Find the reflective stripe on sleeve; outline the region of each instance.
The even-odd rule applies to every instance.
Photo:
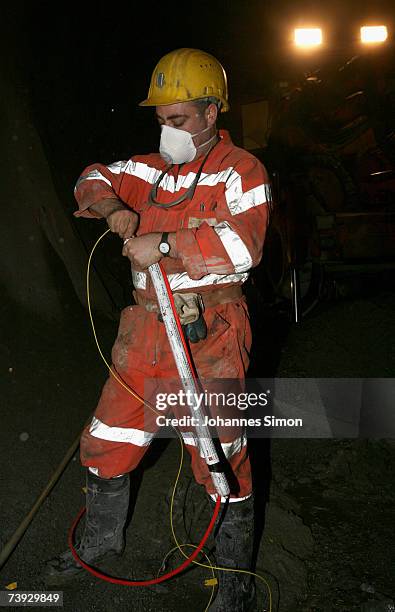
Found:
[[[219,237],[235,269],[235,273],[245,272],[251,268],[253,262],[250,254],[245,244],[234,230],[230,226],[227,222],[224,221],[213,228]]]
[[[114,174],[119,174],[126,171],[127,168],[130,163],[130,161],[121,160],[113,163],[107,166],[108,170],[109,170]]]
[[[104,182],[110,186],[112,186],[110,180],[108,179],[101,173],[97,170],[93,170],[90,172],[85,176],[79,178],[76,184],[74,191],[76,191],[79,185],[83,182],[87,180],[100,180]]]
[[[132,428],[110,427],[93,416],[89,432],[92,436],[103,440],[133,444],[137,446],[148,446],[156,434]]]
[[[162,171],[154,167],[148,166],[146,163],[136,162],[132,160],[126,161],[120,161],[116,162],[106,167],[114,174],[119,174],[122,172],[143,180],[151,184],[155,183],[159,177]]]
[[[225,195],[229,210],[232,215],[236,215],[246,211],[251,208],[268,202],[270,191],[270,184],[262,184],[248,191],[243,193],[242,186],[242,181],[240,175],[235,171],[232,175],[232,179],[225,193]]]

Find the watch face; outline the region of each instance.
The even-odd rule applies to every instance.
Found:
[[[170,249],[170,245],[168,243],[164,242],[163,242],[159,244],[159,249],[162,254],[166,254],[169,253]]]

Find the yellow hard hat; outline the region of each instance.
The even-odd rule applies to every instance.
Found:
[[[221,112],[225,112],[229,109],[226,73],[218,60],[208,53],[197,49],[181,48],[167,54],[160,59],[153,72],[147,99],[141,102],[139,106],[158,106],[190,101],[208,97],[216,97],[221,103]]]

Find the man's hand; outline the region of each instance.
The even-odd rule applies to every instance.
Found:
[[[106,198],[97,202],[89,207],[89,210],[96,216],[106,219],[109,227],[112,232],[117,233],[121,238],[125,239],[133,236],[137,228],[139,221],[139,216],[123,204],[122,201],[115,197],[113,198]]]
[[[110,229],[113,233],[117,233],[122,239],[130,238],[134,235],[138,225],[139,219],[138,215],[133,211],[123,209],[125,210],[116,210],[110,213],[106,218],[108,225]]]
[[[159,233],[150,233],[128,240],[124,246],[122,252],[124,256],[128,257],[131,262],[133,269],[140,271],[146,270],[151,265],[160,261],[162,256],[158,248],[161,239],[162,233],[158,232]]]

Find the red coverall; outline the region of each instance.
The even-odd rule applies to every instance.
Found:
[[[104,198],[118,198],[141,216],[137,235],[153,232],[176,232],[176,243],[179,259],[168,257],[161,259],[173,291],[199,293],[203,296],[215,288],[242,284],[247,279],[249,269],[260,262],[271,201],[269,179],[264,166],[251,154],[233,145],[227,132],[220,131],[220,140],[208,155],[192,199],[187,199],[172,208],[160,208],[148,205],[147,201],[152,187],[166,166],[159,154],[139,156],[109,165],[95,164],[88,167],[78,180],[74,193],[80,207],[75,216],[95,217],[87,208]],[[100,477],[109,478],[131,471],[137,466],[158,429],[155,415],[150,413],[110,375],[105,385],[92,422],[84,431],[81,440],[81,463],[95,469]],[[177,379],[177,372],[163,323],[159,322],[156,313],[147,311],[143,305],[126,307],[122,312],[118,335],[112,351],[113,366],[132,389],[144,398],[144,387],[146,379]],[[208,329],[207,338],[190,347],[200,379],[244,379],[249,360],[251,334],[246,303],[243,297],[230,303],[220,304],[205,310],[204,316]],[[251,476],[244,429],[236,427],[219,431],[220,443],[234,475],[231,498],[236,501],[251,494]],[[180,197],[193,182],[202,162],[201,158],[188,163],[173,166],[163,178],[157,192],[157,200],[162,203],[169,203]],[[207,466],[200,456],[191,427],[181,433],[191,456],[192,469],[197,482],[204,484],[209,495],[215,493]],[[139,294],[154,300],[155,295],[148,273],[132,271],[134,286]],[[237,416],[246,416],[238,410]]]

